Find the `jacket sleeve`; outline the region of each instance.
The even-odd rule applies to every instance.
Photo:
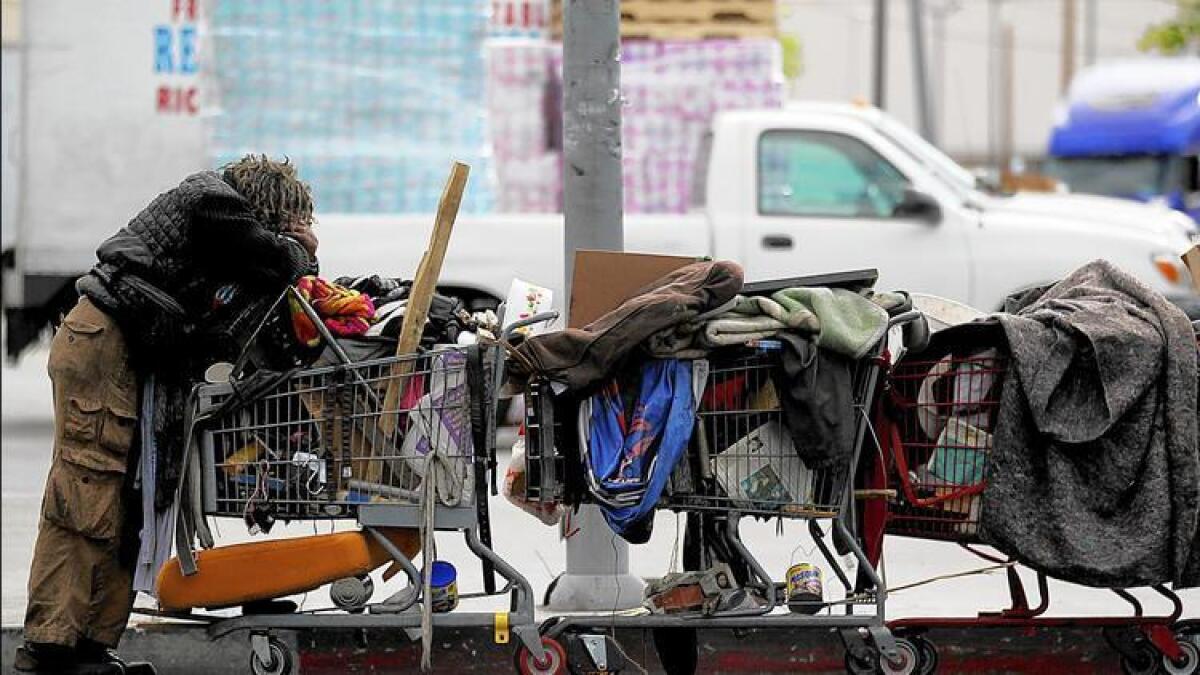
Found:
[[[243,199],[230,195],[207,195],[197,204],[193,229],[193,238],[206,265],[222,271],[229,277],[254,285],[279,286],[292,283],[301,276],[317,273],[318,265],[298,241],[288,236],[273,232],[255,218]]]

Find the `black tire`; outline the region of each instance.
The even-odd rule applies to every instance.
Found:
[[[870,660],[866,660],[858,658],[851,652],[847,651],[845,655],[844,662],[848,675],[876,675],[878,672],[877,665]]]
[[[269,638],[270,663],[263,663],[255,652],[251,652],[250,664],[253,675],[288,675],[292,672],[293,661],[290,649],[276,638]]]
[[[920,675],[935,675],[940,661],[940,657],[935,644],[927,638],[923,636],[911,636],[911,640],[918,650],[919,658],[917,673]]]
[[[1122,672],[1126,675],[1155,675],[1159,674],[1160,653],[1146,641],[1138,644],[1138,653],[1133,657],[1122,656],[1120,662]]]

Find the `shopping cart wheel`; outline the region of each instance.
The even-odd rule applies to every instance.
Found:
[[[1137,653],[1132,655],[1122,655],[1120,662],[1122,671],[1126,675],[1156,675],[1159,671],[1160,653],[1147,641],[1138,643],[1136,647]]]
[[[522,675],[567,675],[566,652],[563,646],[554,638],[543,636],[541,640],[546,652],[544,659],[540,662],[536,660],[526,647],[522,645],[515,654],[515,663],[517,671]]]
[[[847,650],[844,661],[847,672],[851,675],[876,675],[878,671],[874,660],[860,658]]]
[[[287,675],[292,672],[293,663],[291,653],[287,646],[273,636],[268,639],[269,662],[265,663],[255,651],[251,652],[250,664],[253,675]]]
[[[1162,670],[1169,675],[1195,675],[1200,672],[1200,645],[1195,641],[1196,637],[1180,633],[1175,636],[1184,655],[1179,662],[1174,662],[1164,655],[1162,657]]]
[[[909,638],[916,647],[919,655],[917,673],[920,675],[935,675],[939,663],[939,656],[936,645],[932,641],[922,636],[916,635]]]
[[[915,675],[920,672],[919,668],[921,660],[920,650],[914,642],[907,638],[897,638],[895,642],[896,652],[895,656],[890,658],[882,653],[878,656],[878,663],[879,671],[885,675]]]

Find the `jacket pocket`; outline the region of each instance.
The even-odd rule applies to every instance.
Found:
[[[121,457],[123,462],[131,449],[137,424],[137,416],[132,412],[113,406],[106,406],[101,431],[100,443],[101,447],[112,455]]]
[[[129,451],[133,441],[136,418],[133,414],[113,407],[107,407],[94,400],[72,397],[69,399],[60,456],[63,461],[98,472],[122,475],[126,472]]]
[[[84,336],[95,335],[104,332],[104,327],[87,322],[79,319],[68,318],[63,321],[63,325],[70,334]]]
[[[72,396],[68,399],[65,415],[64,426],[64,440],[72,444],[94,443],[99,434],[99,429],[102,422],[102,404],[96,400]]]
[[[66,529],[89,538],[100,539],[113,539],[119,535],[122,518],[121,505],[122,475],[113,473],[97,471],[69,462],[59,461],[52,466],[42,507],[42,516],[47,520]]]

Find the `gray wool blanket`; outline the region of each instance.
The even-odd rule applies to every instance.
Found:
[[[1095,260],[1053,286],[1010,298],[1005,314],[996,315],[1009,343],[1011,362],[995,427],[982,512],[983,528],[989,543],[1053,577],[1098,587],[1127,587],[1172,582],[1177,589],[1200,585],[1200,454],[1197,431],[1197,350],[1192,328],[1186,316],[1159,294],[1107,262]]]

